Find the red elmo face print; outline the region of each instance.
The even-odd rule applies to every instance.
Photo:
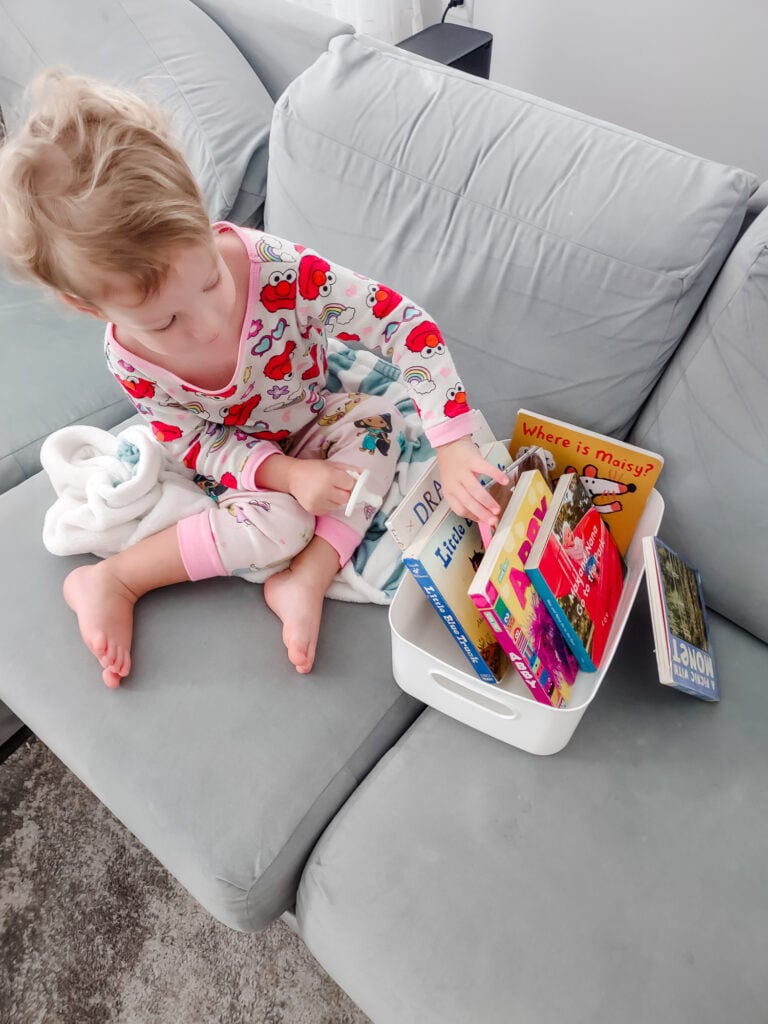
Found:
[[[406,339],[406,347],[411,351],[421,354],[425,359],[437,354],[445,352],[445,345],[437,325],[429,321],[425,321],[413,328]]]
[[[324,260],[315,254],[309,254],[301,258],[299,265],[299,292],[302,297],[309,300],[315,299],[319,296],[328,298],[336,279],[335,275],[330,269],[330,265]]]
[[[280,381],[285,380],[291,377],[293,370],[291,360],[291,356],[296,348],[296,343],[292,341],[288,341],[283,351],[271,357],[267,362],[264,368],[264,375],[273,380]]]
[[[466,392],[461,384],[457,383],[454,387],[450,388],[446,393],[446,401],[443,408],[445,415],[451,418],[470,412],[467,400]]]
[[[222,421],[226,426],[242,426],[246,424],[251,414],[261,401],[261,395],[255,395],[245,402],[236,404],[227,408],[222,409],[223,418]]]
[[[166,443],[177,439],[182,436],[182,432],[180,428],[174,425],[166,424],[160,421],[152,421],[150,425],[154,435],[159,441]]]
[[[296,286],[297,276],[295,270],[290,269],[283,271],[275,271],[269,277],[267,283],[262,289],[260,297],[263,304],[271,313],[281,309],[293,309],[296,302]]]
[[[118,376],[115,377],[121,385],[132,398],[136,400],[155,397],[155,386],[151,381],[141,378],[136,377],[123,379]]]
[[[366,302],[368,306],[372,311],[374,316],[381,319],[389,315],[402,301],[402,296],[393,290],[380,284],[373,284],[369,286]]]

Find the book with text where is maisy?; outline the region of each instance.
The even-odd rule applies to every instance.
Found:
[[[510,445],[510,453],[514,458],[526,446],[539,446],[551,455],[550,475],[554,484],[564,472],[573,472],[579,475],[596,508],[610,525],[612,535],[623,558],[626,553],[649,496],[661,471],[664,459],[661,455],[592,431],[524,409],[519,409]]]

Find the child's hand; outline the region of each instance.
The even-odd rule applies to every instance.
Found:
[[[508,478],[499,468],[483,459],[471,437],[467,435],[452,442],[437,447],[437,457],[444,496],[453,511],[461,515],[479,522],[485,522],[496,526],[501,508],[479,481],[478,476],[487,476],[502,484],[508,483]]]
[[[355,478],[349,475],[348,470],[358,471],[357,467],[336,462],[318,459],[293,459],[288,484],[289,491],[304,509],[314,515],[323,515],[332,512],[345,505],[356,482]]]

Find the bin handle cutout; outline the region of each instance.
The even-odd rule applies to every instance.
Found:
[[[520,717],[519,711],[494,698],[469,689],[461,683],[446,676],[436,670],[430,669],[428,673],[431,679],[444,690],[457,697],[475,706],[481,707],[490,713],[508,720],[513,720]]]

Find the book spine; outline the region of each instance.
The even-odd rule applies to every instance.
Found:
[[[451,611],[450,606],[438,589],[429,573],[417,558],[403,558],[404,563],[426,596],[430,601],[479,677],[484,681],[492,685],[497,685],[498,681],[480,654],[473,642],[466,634]]]
[[[474,593],[469,595],[482,613],[514,667],[536,700],[550,707],[555,706],[540,683],[520,649],[515,643],[508,630],[486,597],[480,594]]]
[[[561,605],[547,584],[545,579],[538,569],[526,567],[526,573],[563,636],[581,669],[590,672],[596,671],[596,667],[577,634]]]

